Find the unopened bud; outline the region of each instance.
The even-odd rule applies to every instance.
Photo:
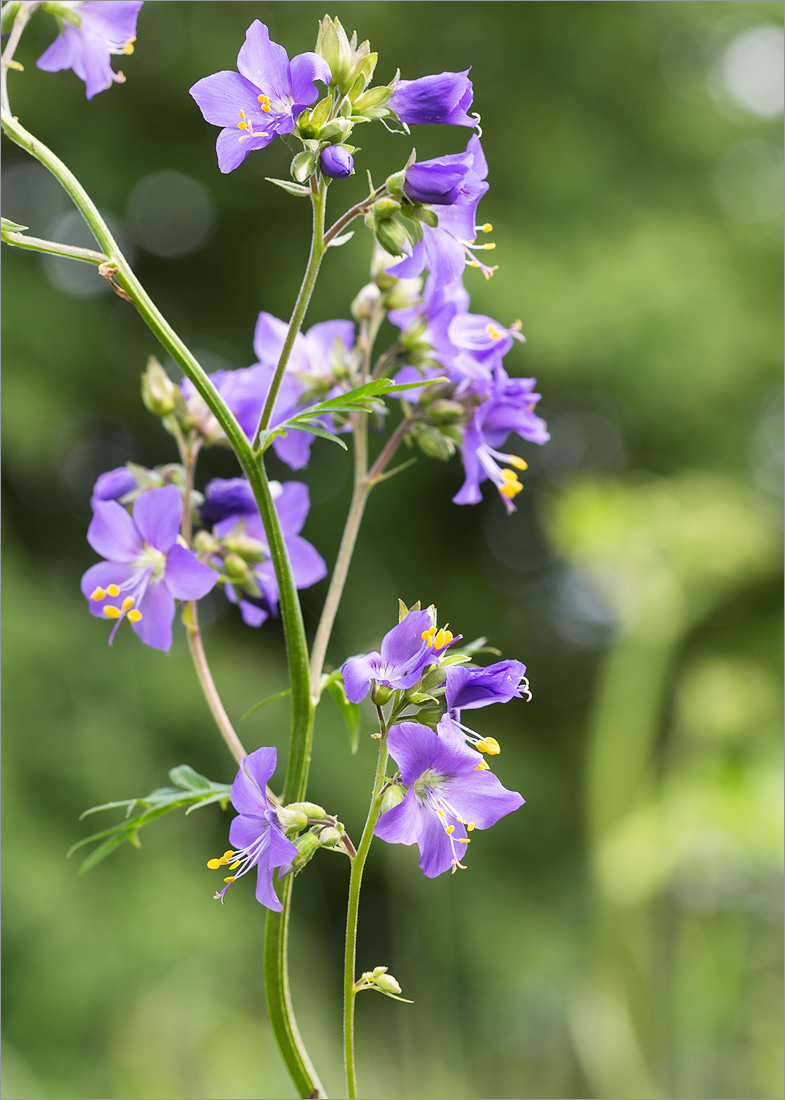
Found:
[[[233,583],[246,584],[252,578],[248,564],[241,556],[236,553],[227,553],[224,559],[224,570],[227,576]]]
[[[387,973],[383,973],[375,977],[375,983],[382,992],[396,995],[400,995],[402,991],[400,986],[396,979],[391,975]]]
[[[374,228],[376,238],[380,245],[389,253],[394,256],[407,256],[412,254],[412,232],[397,218],[392,217],[377,222]]]
[[[371,283],[363,287],[356,296],[351,305],[351,311],[354,318],[358,321],[372,317],[376,310],[381,296],[381,292],[375,284]]]
[[[382,799],[380,812],[383,814],[401,803],[405,796],[405,791],[402,786],[396,783],[389,787],[385,792]]]
[[[194,537],[193,543],[194,549],[198,555],[205,556],[213,555],[217,553],[219,548],[218,542],[212,534],[206,530],[199,530]]]
[[[438,665],[429,667],[422,680],[421,685],[422,691],[431,692],[445,682],[446,678],[446,672],[444,668]]]
[[[292,162],[290,170],[292,177],[298,182],[302,184],[306,183],[315,172],[318,159],[317,155],[311,152],[304,151],[296,155]]]
[[[345,82],[352,59],[352,52],[347,35],[339,20],[325,16],[322,20],[318,32],[315,52],[325,60],[330,67],[332,78],[332,83],[340,87]]]
[[[158,416],[166,416],[175,409],[180,392],[171,380],[162,366],[155,356],[151,355],[148,360],[146,369],[142,376],[142,400],[149,411]]]
[[[241,535],[227,536],[223,541],[223,545],[230,555],[235,555],[250,563],[259,563],[268,559],[269,554],[264,544],[250,537]]]
[[[362,114],[367,110],[386,106],[392,97],[393,91],[387,86],[383,86],[369,89],[365,91],[354,100],[354,104],[355,112]]]
[[[289,804],[286,809],[305,814],[308,819],[315,820],[324,820],[328,816],[324,808],[311,802],[303,801]]]
[[[439,424],[447,424],[464,422],[467,418],[467,410],[462,404],[456,401],[445,399],[439,399],[428,405],[428,419],[433,422]]]
[[[289,807],[276,807],[276,814],[282,829],[288,833],[299,833],[306,828],[308,821],[307,815],[297,810],[293,810]]]
[[[386,197],[378,200],[374,203],[371,209],[371,214],[374,224],[378,224],[381,221],[391,218],[401,210],[401,203],[392,198]]]
[[[374,684],[371,695],[373,703],[377,705],[382,706],[388,702],[393,693],[393,689],[386,685],[374,682]]]
[[[339,844],[342,838],[341,832],[335,827],[330,826],[319,831],[319,840],[322,847],[333,848]]]

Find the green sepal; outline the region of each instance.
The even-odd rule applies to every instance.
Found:
[[[21,0],[12,0],[2,6],[2,34],[6,34],[10,32],[11,27],[15,19],[21,5]]]
[[[22,232],[28,229],[28,226],[18,224],[4,217],[0,218],[1,224],[1,230],[4,235],[7,232]]]
[[[64,4],[57,3],[56,0],[46,0],[41,6],[43,10],[61,20],[70,24],[76,27],[81,27],[81,19],[74,9]]]
[[[267,177],[265,177],[266,181],[270,182],[291,194],[300,197],[307,197],[311,195],[311,189],[301,184],[295,183],[289,180]]]

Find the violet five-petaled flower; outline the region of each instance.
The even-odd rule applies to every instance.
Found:
[[[395,86],[389,105],[402,121],[408,124],[448,124],[476,127],[479,118],[466,114],[473,101],[473,90],[468,69],[461,73],[447,72],[427,76],[414,80],[399,80]]]
[[[238,603],[243,619],[248,626],[258,627],[271,615],[277,612],[279,591],[267,535],[248,482],[243,478],[230,479],[215,479],[207,485],[202,517],[208,516],[214,524],[214,534],[231,548],[233,539],[240,539],[246,548],[254,551],[255,564],[249,568],[254,591],[250,592],[241,583],[224,585],[224,592],[231,603]],[[327,569],[325,562],[313,546],[299,534],[309,511],[309,494],[307,485],[299,482],[270,482],[270,486],[295,585],[299,589],[310,587],[326,575]]]
[[[436,662],[441,654],[455,640],[449,631],[437,630],[433,624],[429,610],[409,612],[404,619],[384,636],[380,650],[349,659],[341,668],[347,698],[356,704],[364,699],[371,687],[372,682],[397,690],[406,690],[418,682],[426,665]]]
[[[62,32],[37,61],[37,68],[53,73],[70,67],[85,84],[86,95],[89,100],[98,93],[109,88],[113,82],[125,82],[124,74],[112,70],[110,60],[111,54],[132,54],[136,33],[136,21],[143,0],[83,0],[68,6],[81,23],[78,27],[64,21]]]
[[[171,647],[175,600],[198,600],[207,594],[218,581],[218,574],[177,541],[184,504],[179,489],[171,485],[143,493],[135,502],[132,514],[114,500],[96,502],[87,537],[92,548],[106,560],[89,568],[82,577],[81,588],[93,615],[116,623],[108,639],[110,645],[121,622],[126,617],[144,644],[167,652]]]
[[[267,27],[256,19],[249,28],[237,59],[238,72],[222,71],[199,80],[189,90],[207,122],[222,127],[216,144],[220,172],[227,173],[238,167],[250,151],[263,148],[277,136],[292,133],[299,114],[319,97],[315,81],[330,84],[331,69],[324,59],[311,51],[298,55],[290,61],[284,48],[270,40]]]
[[[208,868],[215,869],[227,866],[232,873],[224,879],[226,885],[213,896],[223,903],[226,892],[233,883],[255,867],[257,871],[256,899],[263,905],[276,912],[282,911],[282,905],[273,888],[273,870],[290,862],[297,854],[297,847],[284,836],[274,806],[265,790],[276,767],[276,748],[263,746],[242,759],[231,789],[231,801],[239,815],[230,824],[229,839],[231,846],[221,857],[208,861]]]
[[[408,845],[417,844],[420,852],[419,866],[426,876],[433,878],[447,871],[465,867],[461,861],[474,829],[487,829],[502,817],[524,804],[521,794],[505,789],[496,776],[488,770],[481,756],[462,742],[444,737],[418,723],[404,722],[390,728],[387,742],[389,751],[399,767],[402,783],[409,787],[403,801],[383,814],[375,826],[374,834],[389,842]]]

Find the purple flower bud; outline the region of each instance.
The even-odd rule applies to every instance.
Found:
[[[466,152],[461,154],[449,155],[413,164],[406,172],[404,188],[405,194],[414,202],[436,205],[452,205],[462,201],[462,191],[467,175],[472,169],[474,158],[470,153]]]
[[[343,145],[332,145],[325,148],[321,154],[321,170],[324,176],[337,179],[344,179],[350,176],[354,169],[353,157]]]
[[[396,84],[389,106],[403,122],[417,124],[449,124],[475,127],[478,121],[466,113],[473,100],[473,88],[467,70],[460,73],[444,73],[423,77],[413,81],[401,80]]]

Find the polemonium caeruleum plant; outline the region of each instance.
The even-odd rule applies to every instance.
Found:
[[[249,894],[229,888],[255,868],[256,900],[268,910],[264,954],[267,1002],[273,1032],[296,1088],[304,1098],[326,1095],[296,1027],[288,985],[287,928],[294,880],[321,848],[341,852],[350,862],[344,982],[344,1042],[348,1097],[355,1097],[354,1018],[357,993],[368,988],[402,1001],[400,985],[383,964],[357,975],[355,955],[362,872],[373,838],[419,848],[421,870],[429,878],[466,868],[473,836],[523,805],[523,796],[503,786],[487,762],[500,754],[499,742],[464,723],[463,712],[531,696],[524,664],[514,659],[478,666],[485,640],[467,642],[439,622],[434,606],[398,604],[397,620],[380,624],[379,650],[349,657],[334,671],[325,672],[326,653],[369,492],[409,464],[389,469],[403,443],[441,460],[461,452],[466,478],[453,499],[460,505],[478,502],[485,480],[494,484],[507,511],[514,511],[526,463],[516,450],[548,441],[532,379],[512,377],[504,363],[520,328],[471,311],[465,271],[493,274],[476,256],[494,246],[476,240],[492,228],[477,216],[489,177],[468,70],[372,85],[378,55],[327,15],[319,26],[315,51],[291,57],[255,19],[239,47],[236,65],[199,79],[189,91],[206,122],[217,127],[217,167],[227,175],[279,137],[294,149],[290,178],[269,180],[312,212],[313,233],[309,260],[289,323],[260,311],[252,340],[258,362],[246,368],[208,374],[151,301],[86,190],[61,160],[13,116],[7,86],[20,37],[32,15],[54,16],[58,36],[37,63],[45,72],[71,68],[91,98],[124,78],[110,66],[112,53],[131,54],[142,3],[14,2],[3,6],[2,121],[4,133],[54,174],[87,222],[98,244],[96,251],[43,240],[4,220],[3,239],[7,244],[89,263],[145,321],[184,375],[175,381],[153,357],[142,375],[143,402],[174,440],[178,460],[151,469],[131,463],[101,475],[94,488],[88,542],[103,561],[89,565],[80,581],[88,612],[105,624],[109,645],[125,620],[143,644],[169,651],[178,607],[206,703],[239,768],[231,786],[206,779],[185,764],[171,770],[172,786],[129,801],[127,821],[77,843],[96,843],[84,866],[93,866],[162,812],[217,803],[235,808],[224,853],[205,861],[223,876],[214,897],[241,905]],[[285,633],[292,715],[289,753],[284,781],[275,783],[276,748],[245,748],[232,725],[211,675],[198,618],[199,601],[219,586],[251,628],[279,614]],[[326,809],[306,800],[315,711],[326,691],[335,698],[354,732],[360,705],[374,708],[378,759],[366,824],[355,846],[334,807]],[[292,470],[305,471],[313,450],[331,443],[353,452],[354,492],[318,627],[309,651],[298,594],[324,577],[328,569],[318,550],[300,534],[310,506],[305,482],[269,480],[264,456],[270,447]],[[355,172],[354,130],[381,121],[399,143],[419,123],[472,128],[465,151],[418,162],[413,148],[401,169],[370,189],[366,197],[327,223],[328,194],[340,204],[340,182]],[[346,241],[356,223],[370,230],[371,281],[354,296],[349,317],[301,329],[325,254]],[[197,487],[197,463],[203,449],[227,445],[236,455],[239,473]],[[400,401],[397,424],[370,459],[369,426],[387,423],[394,400]],[[388,316],[401,335],[381,354],[374,350],[382,322]]]

